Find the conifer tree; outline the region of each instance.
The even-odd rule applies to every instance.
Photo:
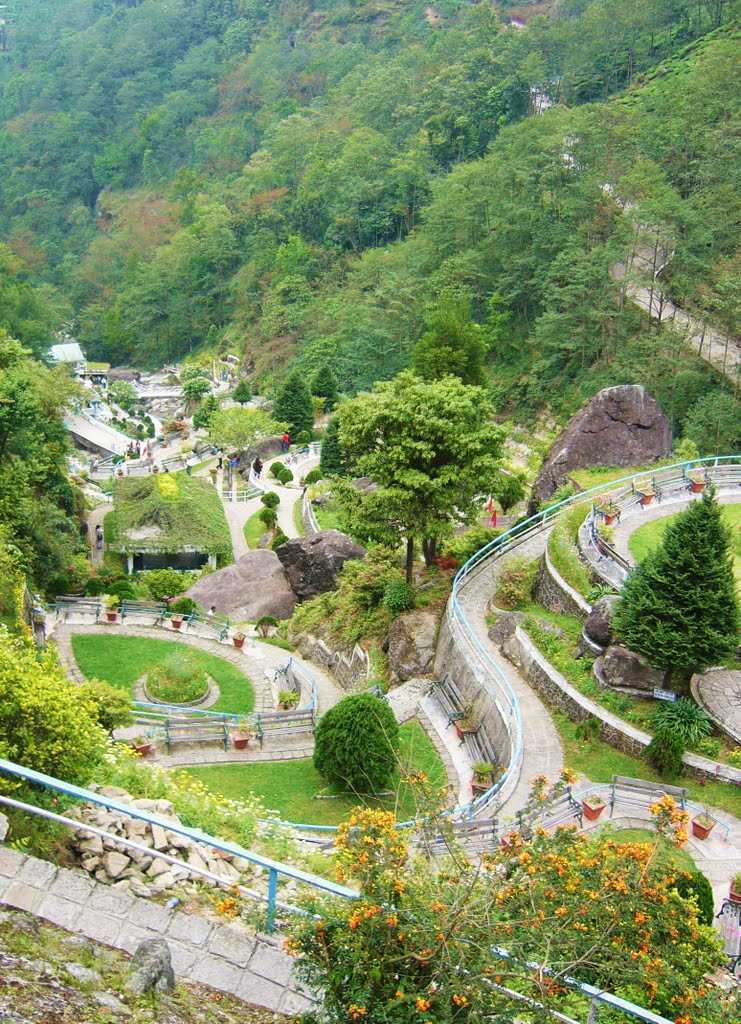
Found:
[[[277,397],[274,407],[274,419],[288,424],[288,429],[293,438],[303,432],[312,433],[314,419],[312,398],[307,385],[300,371],[294,371],[286,379]]]
[[[330,419],[322,444],[320,463],[320,468],[323,476],[345,476],[345,470],[339,438],[339,419],[337,415]]]
[[[325,412],[331,412],[337,403],[338,387],[336,378],[331,368],[328,364],[324,364],[317,372],[313,379],[311,387],[311,393],[315,396],[325,398]]]
[[[214,415],[219,410],[219,403],[215,396],[211,394],[204,399],[196,410],[193,416],[193,426],[195,429],[208,428]]]
[[[232,399],[241,405],[245,404],[251,400],[252,396],[252,389],[249,382],[245,379],[241,379],[237,384],[232,394]]]
[[[701,671],[733,653],[738,642],[739,612],[730,552],[730,534],[721,517],[721,509],[710,491],[706,491],[701,500],[694,502],[667,527],[662,544],[647,556],[626,580],[614,617],[615,633],[626,646],[644,655],[651,665],[666,672],[667,682],[675,675],[685,681],[694,671]]]

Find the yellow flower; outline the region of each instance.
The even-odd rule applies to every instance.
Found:
[[[421,996],[416,998],[415,1004],[416,1008],[419,1012],[426,1012],[431,1007],[431,1001]]]

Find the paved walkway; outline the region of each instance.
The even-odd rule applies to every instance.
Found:
[[[88,531],[88,541],[91,561],[94,566],[103,564],[105,545],[99,550],[96,546],[96,541],[95,532],[98,525],[103,526],[103,522],[107,514],[112,511],[112,505],[106,502],[99,505],[95,508],[88,512],[86,519]]]
[[[520,781],[505,806],[507,814],[511,815],[524,806],[530,791],[532,779],[541,773],[553,780],[557,779],[563,767],[563,754],[558,733],[546,707],[515,667],[489,638],[486,617],[496,586],[497,579],[510,558],[525,557],[533,559],[543,554],[549,533],[548,529],[525,542],[511,553],[497,559],[489,559],[485,566],[459,591],[459,603],[478,639],[510,684],[519,702],[522,717],[524,753]]]
[[[247,1003],[292,1015],[311,1009],[313,1001],[293,976],[293,960],[282,951],[280,940],[251,932],[242,925],[172,909],[93,880],[83,871],[63,868],[0,845],[0,904],[26,911],[68,931],[131,954],[144,939],[164,938],[170,950],[175,975],[233,995]]]
[[[688,507],[691,502],[702,499],[702,493],[698,494],[685,494],[661,503],[654,502],[645,508],[639,505],[626,511],[621,517],[621,522],[615,525],[613,545],[616,551],[631,563],[635,562],[629,548],[629,540],[631,535],[644,524],[652,521],[674,515]],[[737,490],[727,493],[720,492],[715,495],[717,502],[721,505],[737,505],[741,503],[741,493]]]

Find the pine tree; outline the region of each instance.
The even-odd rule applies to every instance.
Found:
[[[193,416],[193,426],[195,429],[208,428],[214,415],[219,410],[219,403],[215,396],[211,394],[204,399],[196,410]]]
[[[251,400],[252,396],[252,389],[250,383],[245,379],[241,379],[236,386],[232,394],[232,399],[241,405],[245,404]]]
[[[330,419],[322,444],[320,463],[320,468],[323,476],[345,476],[345,469],[339,439],[339,418],[335,416]]]
[[[668,682],[674,674],[685,680],[694,672],[702,670],[732,654],[738,641],[739,611],[730,552],[730,534],[721,517],[721,509],[711,492],[706,491],[701,500],[694,502],[668,525],[661,545],[647,556],[626,580],[614,618],[614,631],[626,646],[644,655],[651,665],[666,672]]]
[[[294,371],[286,379],[275,401],[273,415],[276,420],[286,423],[291,436],[295,439],[300,433],[305,432],[312,433],[314,420],[313,405],[310,392],[302,374],[298,371]]]
[[[325,398],[325,411],[330,412],[334,409],[337,401],[338,387],[336,378],[331,368],[328,364],[324,364],[317,372],[312,380],[311,391],[312,395]]]

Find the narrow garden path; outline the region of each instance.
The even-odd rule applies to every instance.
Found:
[[[636,562],[629,548],[629,541],[632,534],[643,525],[652,521],[675,515],[686,508],[694,501],[702,499],[702,494],[696,494],[679,497],[675,499],[661,503],[653,503],[646,508],[638,507],[622,517],[620,523],[615,525],[613,546],[621,556],[632,563]],[[737,490],[729,493],[716,493],[715,498],[719,505],[732,505],[741,503],[741,495]]]
[[[103,526],[103,521],[105,517],[112,509],[112,505],[105,501],[89,512],[86,518],[88,533],[88,541],[91,561],[93,565],[102,565],[104,556],[104,547],[99,550],[96,546],[95,532],[98,525]]]

